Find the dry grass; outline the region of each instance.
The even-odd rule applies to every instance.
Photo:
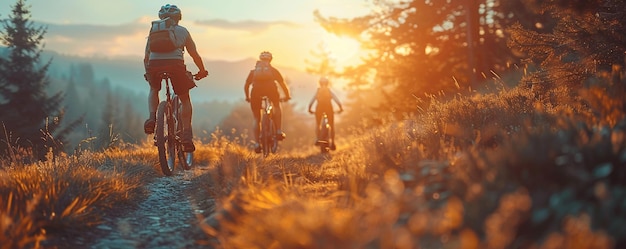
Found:
[[[152,177],[156,176],[155,171],[146,162],[140,149],[134,153],[127,150],[111,150],[106,152],[93,154],[88,152],[80,156],[73,157],[61,156],[49,161],[23,165],[15,164],[0,171],[0,243],[0,248],[48,248],[58,246],[64,238],[80,235],[101,222],[101,218],[109,212],[113,212],[131,204],[142,195],[141,186]]]
[[[194,197],[199,206],[213,215],[206,218],[202,229],[215,240],[210,242],[218,248],[618,248],[626,245],[626,185],[626,109],[624,91],[603,91],[599,89],[617,89],[614,82],[601,79],[582,90],[579,97],[557,88],[540,96],[526,89],[515,89],[442,103],[435,101],[428,111],[413,119],[366,131],[359,131],[357,136],[341,136],[340,148],[329,155],[319,155],[311,148],[280,153],[264,160],[237,141],[230,141],[217,131],[210,143],[197,142],[196,165],[210,165],[209,170],[194,176],[192,180],[199,190]],[[117,211],[110,203],[131,205],[141,197],[141,185],[160,175],[154,148],[145,144],[75,157],[59,157],[53,162],[9,166],[0,171],[0,233],[1,248],[38,248],[60,236],[70,236],[98,223],[102,214]]]
[[[626,204],[626,121],[623,103],[626,93],[602,92],[591,86],[586,98],[565,99],[573,96],[558,89],[545,94],[551,98],[543,98],[526,89],[515,89],[494,94],[462,98],[446,103],[435,103],[427,113],[410,121],[361,133],[366,135],[343,139],[348,146],[327,157],[304,153],[293,153],[263,160],[239,150],[226,152],[211,175],[214,180],[205,186],[217,201],[216,213],[206,220],[205,232],[217,239],[215,246],[221,248],[590,248],[615,248],[625,245]]]

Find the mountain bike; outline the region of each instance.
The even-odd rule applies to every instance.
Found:
[[[161,101],[158,106],[156,116],[156,128],[154,134],[154,143],[158,150],[160,167],[163,173],[168,176],[172,176],[175,166],[176,157],[178,158],[180,167],[185,170],[189,170],[193,163],[193,152],[183,152],[180,135],[182,135],[182,104],[177,95],[170,90],[171,86],[171,76],[169,72],[165,71],[159,73],[161,78],[165,83],[165,100]]]
[[[317,141],[315,145],[320,147],[320,152],[323,154],[328,153],[331,149],[331,143],[330,139],[331,139],[332,128],[329,122],[328,117],[326,112],[323,112],[323,114],[322,118],[320,122],[320,127],[318,127],[319,131],[318,132],[318,136]],[[338,114],[342,112],[340,111],[338,112],[334,112]],[[312,114],[316,114],[313,111]]]
[[[330,136],[332,127],[330,126],[326,112],[324,112],[320,123],[318,140],[316,144],[316,145],[320,147],[320,151],[322,154],[327,153],[330,151]]]
[[[273,153],[276,153],[278,146],[278,142],[280,139],[276,134],[276,127],[273,119],[274,111],[272,103],[267,96],[263,96],[262,99],[261,124],[259,135],[261,150],[263,157],[266,157]],[[281,101],[285,101],[283,98]]]

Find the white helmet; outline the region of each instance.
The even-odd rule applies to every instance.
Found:
[[[158,13],[159,18],[162,20],[169,17],[175,20],[181,21],[182,17],[181,10],[175,5],[165,4],[167,5],[162,6]]]
[[[263,51],[259,56],[259,59],[262,60],[270,61],[270,63],[273,58],[272,54],[271,53],[267,51]]]

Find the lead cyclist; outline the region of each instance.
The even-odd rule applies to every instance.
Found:
[[[189,90],[196,86],[192,75],[187,70],[184,61],[184,51],[186,50],[192,58],[199,71],[194,78],[198,80],[208,76],[208,72],[205,68],[202,59],[197,50],[191,35],[186,28],[178,24],[182,17],[181,11],[176,5],[166,4],[159,9],[158,14],[159,19],[163,20],[167,18],[173,21],[173,27],[176,40],[174,41],[176,48],[169,52],[155,52],[150,50],[150,37],[147,41],[145,51],[144,61],[145,73],[144,77],[149,82],[150,90],[148,97],[149,117],[144,124],[144,133],[149,134],[154,133],[156,118],[156,112],[159,101],[159,92],[161,89],[161,79],[157,74],[157,68],[168,67],[171,75],[172,86],[175,94],[179,97],[182,104],[181,116],[182,116],[183,131],[181,135],[181,140],[184,152],[191,152],[195,151],[195,147],[193,143],[192,121],[192,106],[189,94]]]

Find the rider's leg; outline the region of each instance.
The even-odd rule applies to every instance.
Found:
[[[181,135],[181,141],[183,145],[183,151],[187,152],[191,152],[195,151],[195,147],[193,143],[192,118],[192,114],[193,110],[189,94],[189,92],[178,95],[181,102],[181,117],[182,121],[183,131]]]
[[[273,101],[273,106],[274,110],[273,119],[276,130],[276,133],[279,137],[279,139],[284,139],[286,136],[284,132],[282,130],[282,109],[279,101]]]
[[[255,141],[258,142],[259,140],[260,128],[261,124],[260,115],[260,110],[256,109],[252,109],[254,119],[253,124],[253,130]]]
[[[159,101],[159,89],[151,86],[150,89],[148,96],[149,118],[145,121],[144,126],[144,132],[148,134],[154,133],[154,128],[156,121],[156,113]]]
[[[323,115],[323,113],[321,112],[317,112],[316,110],[315,114],[316,124],[315,128],[316,127],[315,131],[316,137],[316,145],[318,144],[319,140],[319,133],[321,128],[320,126]]]
[[[184,131],[191,132],[192,130],[192,115],[193,109],[190,98],[190,96],[187,92],[187,94],[178,95],[179,99],[180,99],[182,108],[181,109],[181,114],[183,129]]]
[[[255,89],[253,89],[252,94],[250,101],[250,105],[254,120],[253,121],[253,130],[255,142],[254,146],[255,152],[259,153],[261,152],[260,141],[260,130],[261,122],[260,117],[261,113],[261,99],[256,93]]]
[[[281,130],[282,126],[282,111],[281,107],[279,103],[275,104],[274,103],[273,109],[274,107],[274,114],[273,116],[274,120],[274,124],[277,130]]]
[[[149,118],[151,119],[155,119],[156,117],[156,113],[159,101],[159,89],[158,89],[151,87],[149,93],[148,98],[149,114]]]

